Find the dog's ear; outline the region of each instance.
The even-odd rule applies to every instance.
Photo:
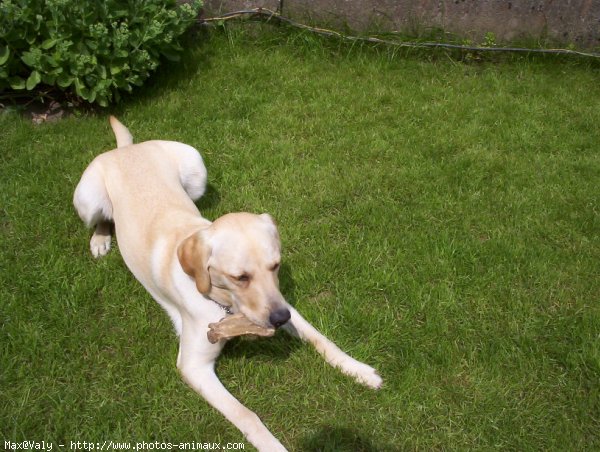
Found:
[[[210,292],[211,284],[208,268],[208,261],[210,254],[210,250],[208,245],[199,233],[195,233],[183,241],[179,246],[177,250],[178,258],[184,272],[194,278],[199,292],[206,295]]]

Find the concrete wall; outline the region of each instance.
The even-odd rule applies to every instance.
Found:
[[[578,48],[600,48],[600,0],[514,0],[510,1],[492,0],[302,0],[284,0],[281,9],[284,15],[305,23],[325,25],[357,31],[399,31],[411,34],[417,34],[431,28],[442,29],[458,36],[481,42],[486,33],[494,33],[497,42],[508,42],[524,38],[531,39],[546,38],[564,45],[574,44]],[[205,0],[205,17],[236,10],[261,7],[277,10],[280,6],[280,0]]]

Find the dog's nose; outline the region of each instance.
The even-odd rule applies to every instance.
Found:
[[[291,316],[290,312],[287,308],[283,308],[275,311],[271,312],[269,319],[270,323],[276,328],[278,328],[285,324],[289,320]]]

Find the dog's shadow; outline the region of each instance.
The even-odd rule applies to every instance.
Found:
[[[214,208],[219,204],[221,197],[219,192],[212,183],[207,183],[204,193],[200,199],[196,201],[196,205],[201,212],[205,210],[210,210]]]
[[[315,433],[302,439],[300,450],[307,452],[391,452],[399,450],[389,445],[377,444],[371,439],[351,429],[337,426],[323,426]]]

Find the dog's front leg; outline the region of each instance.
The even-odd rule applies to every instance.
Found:
[[[303,340],[311,343],[315,348],[324,358],[329,363],[333,366],[339,368],[342,372],[355,378],[358,382],[374,389],[379,389],[382,384],[382,379],[373,368],[363,363],[356,360],[345,353],[331,341],[324,336],[300,315],[295,309],[290,306],[291,319],[282,327],[291,334]]]
[[[247,440],[261,452],[286,452],[285,448],[269,431],[254,412],[245,407],[234,397],[229,392],[222,384],[216,375],[214,369],[214,365],[222,347],[218,344],[210,344],[206,336],[206,328],[189,327],[184,322],[177,365],[184,380],[197,392],[205,398],[207,402],[220,412],[243,433]]]

